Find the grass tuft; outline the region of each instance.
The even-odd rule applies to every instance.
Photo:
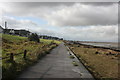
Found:
[[[74,61],[71,63],[75,66],[78,66],[78,64]]]
[[[76,58],[72,55],[69,57],[72,59]]]

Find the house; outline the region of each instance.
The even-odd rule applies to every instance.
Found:
[[[10,34],[15,34],[15,33],[14,29],[11,29],[9,33]]]
[[[11,29],[3,29],[3,33],[5,34],[9,34],[9,33]]]
[[[29,36],[31,32],[26,30],[15,30],[15,35],[20,35],[21,36],[28,37]]]
[[[31,32],[26,30],[21,30],[9,29],[4,29],[3,32],[5,34],[17,35],[27,37],[29,36]]]

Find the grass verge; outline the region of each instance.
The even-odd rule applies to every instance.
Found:
[[[112,50],[99,48],[93,48],[89,47],[89,48],[83,45],[80,45],[74,44],[72,45],[68,45],[73,51],[75,54],[83,63],[95,77],[97,79],[101,79],[99,80],[104,79],[108,79],[106,80],[110,79],[110,80],[118,78],[118,59],[117,54],[120,53]]]
[[[13,80],[24,70],[28,67],[32,65],[38,61],[38,59],[40,59],[50,52],[50,51],[58,45],[55,44],[59,44],[59,41],[55,41],[54,44],[50,42],[53,42],[53,40],[41,40],[41,42],[39,43],[31,41],[28,41],[26,37],[23,37],[12,35],[3,34],[2,39],[3,40],[2,43],[3,44],[2,47],[2,58],[6,58],[2,60],[2,80]],[[10,61],[10,53],[13,53],[14,55],[14,60],[12,61]],[[27,51],[27,55],[26,58],[23,58],[24,49],[25,50]]]

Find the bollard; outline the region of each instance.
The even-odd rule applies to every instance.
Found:
[[[12,52],[10,55],[10,60],[13,61],[14,60],[14,56]]]
[[[27,50],[24,50],[24,54],[23,58],[26,59]]]

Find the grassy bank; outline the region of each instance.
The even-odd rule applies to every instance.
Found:
[[[118,58],[117,56],[118,52],[112,50],[99,48],[86,47],[85,45],[71,44],[73,45],[68,45],[73,51],[75,54],[83,63],[95,77],[95,78],[100,79],[114,79],[118,77]]]
[[[2,58],[5,58],[2,61],[2,68],[3,72],[2,70],[3,74],[2,72],[3,78],[5,80],[12,80],[16,78],[17,76],[18,75],[19,75],[22,70],[23,72],[23,70],[31,65],[32,65],[37,62],[37,60],[41,58],[50,52],[50,50],[57,46],[56,44],[59,44],[59,41],[47,40],[43,39],[42,38],[40,43],[39,43],[31,41],[28,41],[26,37],[22,37],[18,36],[10,35],[3,34],[2,39],[3,39],[2,44]],[[14,55],[14,61],[10,61],[10,53],[13,53]],[[23,55],[25,54],[23,54],[25,50],[27,51],[27,55],[26,58],[23,58]]]
[[[46,44],[50,44],[52,42],[58,44],[62,43],[60,42],[62,41],[54,40],[50,40],[44,39],[40,39],[40,41]]]

